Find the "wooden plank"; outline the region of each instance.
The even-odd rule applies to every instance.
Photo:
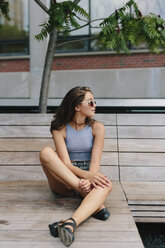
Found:
[[[129,205],[130,209],[132,212],[135,211],[152,211],[152,212],[156,211],[165,212],[165,205],[159,206],[160,205]],[[154,204],[154,202],[152,203]]]
[[[112,153],[108,152],[103,152],[102,155],[101,161],[101,165],[109,165],[107,166],[111,165],[110,166],[114,165],[118,165],[118,153],[116,152],[110,152]]]
[[[0,181],[5,180],[9,181],[12,180],[46,180],[46,177],[43,171],[41,166],[0,166]]]
[[[122,181],[121,183],[125,193],[126,193],[128,199],[129,205],[133,204],[138,206],[134,206],[138,208],[142,207],[138,205],[144,205],[146,206],[146,208],[152,209],[150,208],[154,206],[153,205],[157,207],[156,205],[165,205],[165,195],[164,191],[165,187],[165,182],[130,182]],[[164,206],[160,207],[162,208]]]
[[[0,165],[40,165],[39,156],[39,152],[0,152]]]
[[[118,166],[111,166],[107,165],[109,166],[104,166],[102,165],[100,169],[100,172],[106,175],[109,179],[110,180],[119,180],[119,173]]]
[[[135,222],[140,223],[165,223],[165,218],[153,217],[134,217]]]
[[[18,138],[6,138],[8,139],[2,138],[4,139],[0,139],[0,151],[3,152],[10,151],[12,152],[17,151],[21,152],[20,151],[24,152],[37,151],[37,152],[41,151],[41,149],[47,146],[52,147],[54,150],[54,143],[52,138],[46,138],[42,139],[38,138],[34,139],[24,138],[16,139]]]
[[[93,240],[100,243],[105,242],[115,242],[116,240],[120,240],[120,242],[138,242],[140,238],[138,234],[138,232],[122,231],[117,232],[113,231],[109,232],[107,229],[107,231],[103,231],[101,232],[96,230],[94,231],[84,231],[82,232],[77,228],[75,236],[75,240],[78,242],[83,242],[84,240],[87,242],[93,242]],[[47,230],[41,231],[30,231],[30,229],[27,233],[27,231],[14,231],[6,232],[1,231],[1,235],[2,237],[0,241],[7,241],[5,240],[12,241],[31,241],[35,242],[39,241],[43,241],[43,242],[52,240],[52,237],[49,235]]]
[[[39,151],[37,152],[41,151],[41,149],[47,146],[52,147],[54,150],[54,143],[52,138],[47,138],[43,139],[38,138],[34,139],[24,138],[16,139],[18,138],[3,138],[1,139],[0,140],[0,151]],[[117,140],[115,139],[105,139],[104,146],[104,151],[117,151]]]
[[[118,129],[118,135],[119,139],[124,138],[129,138],[136,139],[134,138],[141,139],[147,138],[150,139],[159,139],[157,138],[164,139],[165,137],[165,127],[163,126],[154,126],[156,127],[150,126],[119,126]]]
[[[41,166],[31,166],[23,165],[25,166],[20,165],[10,166],[2,166],[1,164],[0,169],[0,180],[41,180],[45,180],[46,178],[43,171]],[[100,171],[108,176],[109,179],[114,180],[119,180],[118,169],[118,167],[116,166],[101,166],[101,167]]]
[[[39,152],[0,152],[0,165],[40,165],[39,156]],[[118,156],[116,152],[108,153],[110,152],[103,152],[101,161],[101,165],[110,165],[110,166],[114,165],[118,165]]]
[[[33,248],[39,247],[43,248],[44,247],[51,248],[53,247],[53,243],[51,242],[42,242],[44,243],[36,242],[31,242],[13,241],[11,245],[9,244],[12,242],[2,241],[2,248],[6,248],[11,247],[11,248],[15,247],[19,248],[21,247],[28,248],[35,247]],[[100,243],[99,241],[99,243],[93,242],[95,241],[88,243],[90,242],[80,242],[74,241],[74,243],[72,245],[73,248],[77,248],[77,247],[81,248],[88,247],[89,244],[90,246],[90,248],[100,248],[104,247],[105,248],[109,248],[110,246],[113,248],[121,248],[121,244],[119,241],[111,242],[104,242],[104,241]],[[140,248],[145,247],[139,242],[122,242],[122,248],[132,248],[132,247],[136,248]],[[58,243],[61,241],[53,241],[55,242],[54,247],[59,248],[65,247],[62,245],[64,244]]]
[[[7,126],[16,125],[31,125],[31,126],[35,125],[40,126],[44,125],[48,125],[50,126],[51,121],[53,118],[53,114],[18,114],[14,113],[16,114],[0,114],[0,125],[9,125]]]
[[[164,212],[165,215],[165,205],[133,205],[129,205],[131,212],[138,211],[147,211],[150,212],[148,211],[156,212],[154,211]],[[154,204],[154,202],[152,203]]]
[[[37,138],[50,138],[52,137],[49,130],[51,128],[48,126],[39,126],[41,127],[35,126],[0,126],[0,137],[3,138]]]
[[[50,191],[48,184],[47,186],[39,197],[35,198],[36,193],[35,195],[33,192],[31,196],[29,196],[23,197],[21,193],[21,199],[17,193],[15,197],[11,197],[8,195],[9,198],[4,197],[4,194],[0,197],[1,201],[0,205],[0,209],[3,207],[7,208],[9,206],[16,207],[17,209],[21,208],[25,208],[26,205],[28,209],[33,207],[38,208],[42,208],[46,207],[48,209],[52,209],[56,212],[58,208],[59,210],[60,208],[61,214],[63,210],[70,210],[69,209],[73,212],[80,205],[81,199],[76,197],[76,196],[70,200],[71,197],[65,197],[59,196],[57,197],[54,193]],[[125,199],[121,199],[119,193],[117,197],[115,196],[116,200],[114,197],[110,197],[107,201],[106,199],[105,205],[110,211],[111,212],[115,214],[119,214],[124,215],[129,213],[130,209],[126,207],[125,206],[126,203],[128,207],[128,204]],[[42,197],[43,192],[46,192],[47,190],[47,195],[43,196]],[[68,215],[67,211],[66,212],[67,217],[69,216]],[[115,209],[113,203],[115,203]]]
[[[101,122],[105,125],[110,125],[111,126],[116,125],[116,114],[96,114],[94,118],[95,119]]]
[[[140,182],[136,181],[132,182],[126,181],[122,181],[121,183],[124,190],[128,196],[131,194],[135,195],[136,193],[139,194],[149,195],[149,194],[153,196],[153,197],[157,194],[163,194],[165,199],[165,191],[164,193],[165,186],[165,182]]]
[[[107,138],[116,139],[117,137],[117,127],[115,126],[105,126],[105,138]]]
[[[164,181],[165,169],[165,167],[158,167],[160,166],[154,167],[131,167],[121,166],[120,169],[120,177],[121,181],[157,181],[157,182]]]
[[[75,199],[70,197],[67,201],[67,204],[66,201],[66,197],[61,197],[59,200],[55,199],[54,203],[51,203],[46,205],[42,205],[40,208],[40,212],[38,212],[38,205],[25,204],[25,202],[24,202],[19,210],[19,215],[18,212],[18,204],[11,204],[10,200],[7,205],[3,204],[0,204],[0,220],[1,220],[5,217],[3,216],[8,216],[8,220],[13,219],[13,221],[15,217],[14,216],[16,212],[17,214],[17,222],[19,219],[19,221],[26,217],[26,219],[33,219],[33,214],[35,219],[37,215],[37,214],[41,216],[46,213],[53,216],[56,211],[59,215],[61,211],[65,211],[67,215],[68,214],[72,213],[75,208],[80,204],[81,200],[77,201],[75,201],[76,197]],[[126,200],[111,200],[110,198],[105,202],[106,207],[110,210],[111,215],[117,216],[119,213],[119,215],[123,215],[130,214],[130,210]],[[94,224],[92,218],[91,220],[89,221],[93,223],[94,226]],[[116,226],[116,228],[121,228],[117,226]],[[64,204],[61,203],[64,202]]]
[[[150,211],[132,211],[133,217],[152,217],[150,218],[155,217],[159,217],[157,218],[163,217],[165,221],[165,212],[155,211],[154,212]]]
[[[118,140],[119,146],[119,152],[165,152],[165,140],[163,139],[120,139]]]
[[[165,115],[163,114],[151,114],[145,113],[143,114],[117,114],[117,121],[118,125],[135,125],[146,125],[148,126],[153,125],[151,126],[159,125],[157,126],[165,125]]]
[[[25,213],[20,213],[20,218],[17,219],[18,213],[18,209],[17,212],[13,212],[13,215],[9,215],[10,217],[11,218],[7,217],[6,218],[2,217],[3,222],[1,223],[7,223],[5,224],[1,224],[2,226],[0,233],[0,237],[1,235],[1,231],[16,231],[31,230],[35,232],[36,231],[48,230],[48,223],[52,223],[56,220],[66,219],[73,214],[74,209],[66,210],[68,211],[62,210],[61,212],[54,210],[51,213],[45,209],[45,213],[41,213],[39,210],[34,216],[31,212]],[[104,224],[102,223],[100,224],[98,220],[93,220],[93,218],[89,218],[87,222],[83,223],[78,229],[78,231],[82,232],[86,231],[91,232],[89,231],[93,230],[93,232],[100,231],[98,232],[103,232],[108,230],[110,232],[120,232],[129,230],[131,233],[136,232],[136,227],[133,219],[131,213],[127,214],[120,215],[116,214],[112,214],[109,220]],[[125,221],[125,226],[124,224]]]
[[[43,180],[37,181],[30,180],[26,181],[27,180],[23,180],[21,181],[0,181],[0,206],[4,206],[4,202],[8,200],[12,207],[14,201],[16,206],[17,205],[22,203],[25,207],[28,201],[28,206],[35,206],[42,201],[43,201],[42,207],[43,205],[44,207],[44,203],[47,202],[46,207],[50,205],[54,206],[56,208],[57,206],[63,208],[63,207],[70,208],[70,203],[76,202],[74,203],[77,204],[80,202],[80,199],[75,199],[68,197],[60,197],[60,201],[58,198],[56,200],[56,195],[50,191],[47,180]],[[126,205],[118,201],[124,201],[126,204],[126,200],[123,191],[121,187],[120,182],[116,181],[113,181],[113,189],[110,195],[107,199],[106,203],[110,204],[109,202],[115,201],[116,206],[116,208],[119,203],[118,208],[122,207],[126,208]],[[110,206],[112,205],[107,205]]]
[[[55,211],[59,212],[64,210],[68,211],[72,211],[80,205],[81,199],[79,199],[75,197],[62,197],[62,196],[58,198],[55,196],[53,198],[53,194],[48,187],[48,185],[46,185],[47,191],[45,189],[42,193],[47,194],[47,198],[49,197],[48,205],[43,202],[44,203],[40,206],[40,210],[41,212],[50,211]],[[30,213],[35,213],[38,209],[38,204],[34,204],[34,203],[30,201],[29,204],[26,204],[26,201],[22,201],[16,202],[18,201],[15,201],[14,205],[9,196],[9,199],[5,198],[1,201],[0,206],[0,213],[1,217],[0,218],[3,219],[3,215],[4,211],[8,211],[9,213],[13,213],[13,217],[14,216],[14,212],[18,212],[19,207],[20,209],[20,217],[24,212],[25,214]],[[115,197],[111,196],[113,197],[108,197],[105,204],[108,209],[110,210],[111,214],[121,214],[119,215],[126,214],[130,214],[130,210],[127,201],[122,199],[117,200],[113,199],[111,199]],[[7,189],[8,194],[9,193],[9,189]],[[120,194],[119,193],[116,189],[117,194]],[[8,200],[8,204],[6,204],[7,199]],[[116,194],[111,192],[112,195]],[[34,182],[30,180],[32,184]]]
[[[160,166],[165,167],[165,153],[129,153],[125,152],[127,153],[119,153],[119,160],[120,166],[133,166],[131,167],[138,166],[145,166],[145,167],[149,166],[160,167]]]
[[[38,125],[36,126],[49,125],[49,127],[51,122],[53,119],[53,115],[55,114],[0,114],[0,125]],[[105,125],[116,125],[116,114],[96,114],[94,118],[95,119],[101,122]]]
[[[0,126],[0,138],[51,138],[52,136],[50,132],[50,126],[11,126]],[[116,126],[105,126],[105,134],[106,138],[116,138],[117,136]]]
[[[54,247],[59,248],[64,248],[64,245],[59,240],[52,239],[54,240],[52,240],[48,242],[39,242],[41,241],[36,242],[30,241],[26,242],[22,241],[11,241],[13,242],[7,241],[2,241],[0,242],[1,248],[23,248],[21,247],[28,248],[32,248],[30,247],[39,248],[50,248]],[[111,243],[102,241],[103,242],[99,243],[94,241],[89,243],[90,242],[84,242],[86,241],[80,242],[74,241],[73,245],[72,243],[72,248],[81,248],[88,247],[90,244],[90,248],[103,248],[101,247],[107,248],[111,247],[112,248],[121,248],[121,244],[122,246],[122,248],[144,248],[144,247],[140,241],[136,242],[122,242],[122,245],[120,241],[110,242]]]
[[[139,197],[139,199],[128,200],[128,204],[131,205],[145,205],[143,206],[148,205],[163,206],[165,205],[165,201],[163,200],[162,200],[163,198],[160,200],[160,196],[156,197],[153,199],[149,198],[151,199],[146,199],[144,200],[140,199],[140,196],[137,195],[137,199]],[[159,199],[156,199],[157,198]]]

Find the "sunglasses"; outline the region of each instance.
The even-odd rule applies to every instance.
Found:
[[[94,107],[92,106],[96,105],[96,101],[91,100],[89,101],[84,101],[80,103],[87,102],[89,106]]]

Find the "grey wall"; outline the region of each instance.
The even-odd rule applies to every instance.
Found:
[[[145,69],[117,69],[95,70],[52,71],[50,88],[49,93],[49,98],[48,105],[58,105],[65,94],[69,89],[77,85],[86,85],[91,87],[98,104],[98,105],[111,106],[165,106],[165,86],[164,82],[165,74],[165,68],[149,68]],[[39,33],[40,29],[39,24],[43,22],[47,17],[43,10],[33,1],[30,1],[30,72],[20,72],[0,73],[0,106],[9,105],[25,106],[32,105],[38,105],[41,81],[47,44],[48,40],[44,40],[43,42],[37,42],[34,38],[35,34]],[[49,0],[45,0],[45,3],[49,4]]]

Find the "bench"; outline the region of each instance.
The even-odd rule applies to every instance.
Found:
[[[43,147],[48,146],[54,147],[49,129],[52,118],[52,114],[0,114],[0,211],[0,247],[5,248],[12,247],[10,248],[51,247],[64,247],[59,239],[55,239],[49,235],[48,224],[58,220],[68,218],[80,203],[80,199],[76,198],[75,199],[67,197],[57,198],[50,190],[47,181],[40,164],[39,157],[39,152]],[[114,187],[111,194],[106,201],[106,206],[111,210],[111,216],[109,220],[102,223],[98,220],[91,218],[81,225],[76,231],[75,241],[72,245],[73,248],[83,248],[87,246],[98,248],[120,248],[142,248],[143,245],[133,218],[130,209],[128,205],[126,192],[129,184],[125,185],[125,182],[131,183],[125,180],[123,168],[119,163],[120,159],[117,118],[119,116],[115,114],[97,114],[95,118],[104,123],[106,131],[105,145],[101,162],[101,171],[106,174],[113,182]]]
[[[141,247],[136,228],[130,214],[130,209],[135,222],[165,222],[165,149],[165,114],[145,114],[97,114],[96,119],[100,121],[105,125],[106,133],[104,149],[101,164],[101,172],[107,174],[114,184],[114,188],[110,196],[107,201],[107,204],[111,209],[112,216],[105,229],[109,231],[114,228],[114,233],[109,234],[101,238],[102,242],[108,242],[117,244],[115,240],[116,239],[127,247],[133,243],[135,247]],[[78,200],[72,205],[72,199],[62,199],[56,200],[50,191],[39,161],[39,151],[45,146],[54,146],[49,129],[52,118],[52,114],[0,114],[0,196],[1,208],[0,227],[3,227],[0,234],[6,235],[2,232],[12,231],[15,236],[20,224],[24,230],[29,228],[41,234],[38,222],[43,226],[43,230],[47,230],[46,223],[54,220],[50,213],[55,208],[57,217],[68,215],[68,211],[73,211],[73,207],[78,205]],[[43,217],[42,211],[33,221],[22,224],[20,213],[26,220],[31,214],[35,216],[38,206],[42,207],[43,211],[49,216],[47,220],[44,215],[43,224],[41,217]],[[58,208],[65,205],[70,204],[66,211],[60,209],[60,214]],[[6,240],[0,239],[0,242],[10,242],[13,236]],[[91,220],[91,228],[98,221]],[[93,231],[93,236],[98,232],[98,226]],[[130,238],[131,227],[135,235]],[[26,234],[23,238],[23,242],[27,243]],[[95,240],[96,247],[99,247],[99,241]],[[84,244],[84,240],[79,240],[78,243]],[[17,247],[19,238],[17,236],[16,241]],[[4,243],[4,247],[8,247],[8,243]],[[23,207],[17,212],[19,206]],[[16,224],[13,222],[18,218]],[[117,238],[120,232],[120,239]]]
[[[132,213],[136,222],[165,222],[165,114],[149,114],[117,114],[118,142],[119,161],[120,173],[120,180],[125,193]]]

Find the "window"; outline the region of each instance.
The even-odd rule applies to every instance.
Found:
[[[29,54],[29,5],[29,1],[27,0],[10,0],[9,3],[9,11],[10,21],[6,20],[1,14],[0,17],[0,56],[13,55],[22,55]]]
[[[77,52],[88,51],[98,51],[103,49],[97,41],[96,39],[87,40],[87,38],[91,37],[99,32],[99,29],[96,27],[99,25],[100,21],[96,22],[92,22],[91,27],[86,26],[85,28],[71,32],[71,34],[67,39],[62,37],[59,37],[58,42],[58,44],[62,43],[64,44],[58,47],[57,46],[56,52],[74,52],[79,51]],[[79,3],[89,14],[90,12],[91,20],[100,18],[104,18],[108,16],[112,13],[117,9],[123,6],[128,0],[83,0]],[[151,0],[153,1],[147,0],[136,0],[136,2],[143,15],[145,15],[149,13],[154,13],[159,15],[163,18],[165,19],[165,0]],[[143,43],[140,47],[131,47],[131,49],[146,49],[146,47]],[[78,42],[74,42],[76,43],[71,42],[74,40],[81,40]],[[69,41],[71,43],[66,44],[65,41]]]

